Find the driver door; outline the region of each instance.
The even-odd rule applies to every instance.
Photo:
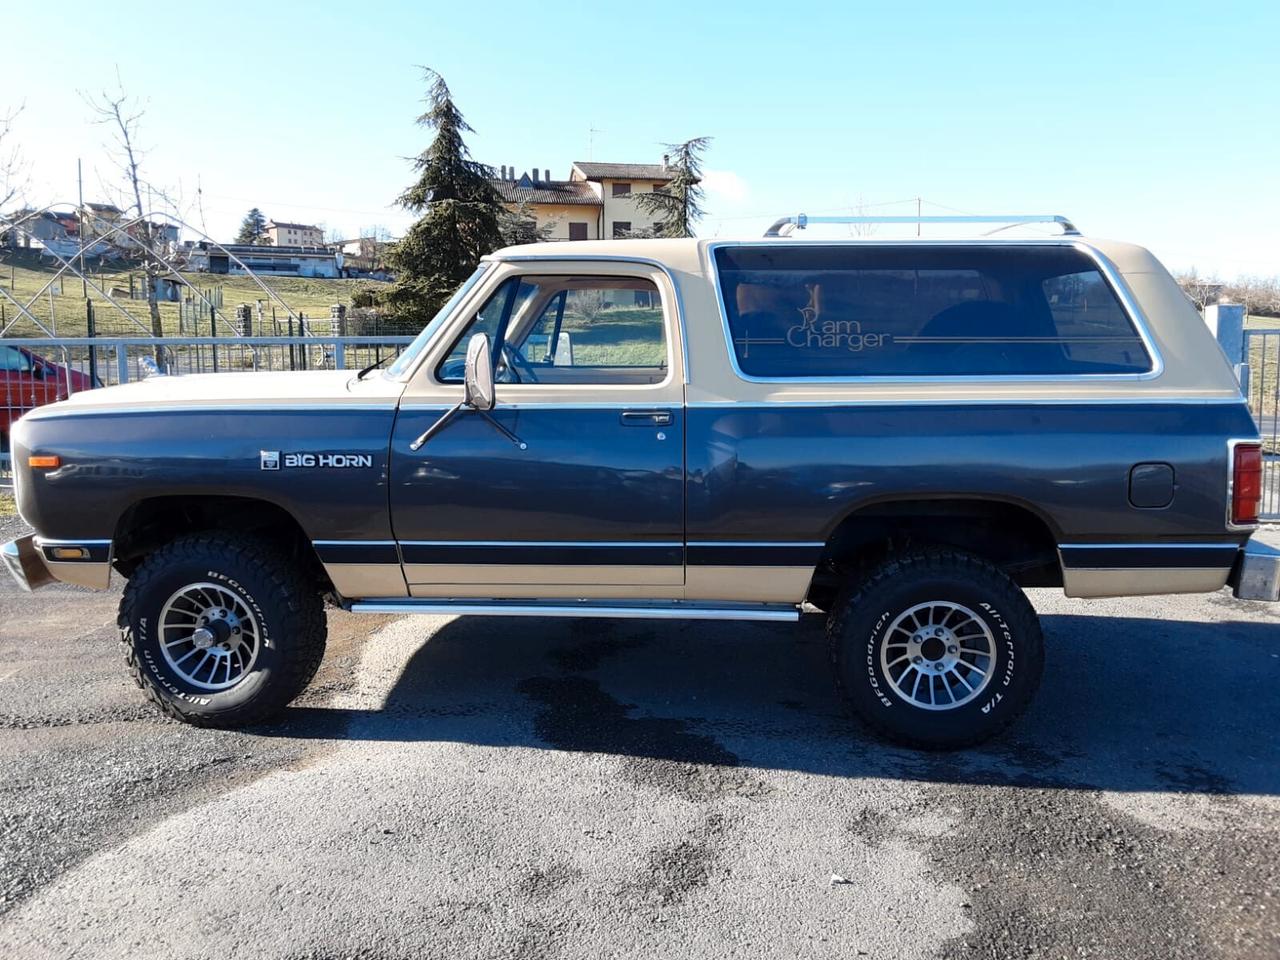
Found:
[[[540,597],[681,597],[684,579],[684,428],[682,358],[675,330],[674,291],[665,273],[643,264],[600,263],[507,265],[499,270],[479,308],[452,324],[416,370],[403,400],[392,440],[391,517],[411,595],[499,598]],[[461,396],[466,344],[480,331],[491,337],[496,383],[493,423],[477,412],[465,410],[415,452],[409,445]]]

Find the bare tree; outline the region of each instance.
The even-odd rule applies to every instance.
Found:
[[[160,338],[164,335],[157,294],[157,279],[167,271],[155,256],[153,230],[149,212],[142,199],[144,187],[150,192],[150,186],[143,181],[140,172],[140,164],[143,156],[138,146],[139,126],[144,113],[137,103],[129,98],[118,78],[116,92],[104,91],[96,97],[85,96],[86,103],[97,116],[97,122],[107,126],[111,131],[116,153],[116,161],[125,180],[125,186],[130,196],[131,206],[139,219],[136,238],[140,246],[146,283],[146,294],[153,336]],[[157,363],[163,363],[163,350],[157,345],[156,352]]]
[[[22,111],[22,105],[0,114],[0,214],[24,191],[26,180],[26,167],[19,149],[13,138],[13,123]]]

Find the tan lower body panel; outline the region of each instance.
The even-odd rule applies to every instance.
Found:
[[[772,603],[799,603],[804,600],[814,573],[812,566],[688,566],[686,570],[685,599],[696,600]]]
[[[324,567],[337,593],[346,598],[393,597],[406,597],[408,592],[400,564],[380,563],[373,564],[351,563],[325,563]]]
[[[806,566],[694,566],[690,567],[597,565],[559,566],[484,564],[415,564],[404,567],[408,580],[407,596],[424,598],[583,599],[675,599],[756,603],[799,603],[805,598],[814,570]],[[387,564],[330,564],[324,566],[340,595],[352,599],[406,596],[406,581],[398,566]],[[684,584],[678,580],[681,573],[688,579]]]
[[[405,577],[410,585],[471,585],[499,583],[509,585],[560,584],[604,586],[656,585],[681,586],[684,581],[684,569],[679,565],[561,565],[470,563],[466,564],[405,564]]]
[[[513,599],[636,599],[675,600],[684,599],[684,585],[626,584],[522,584],[503,582],[498,583],[438,584],[412,584],[409,588],[411,597],[426,598]]]
[[[1068,568],[1063,570],[1064,592],[1068,597],[1087,598],[1215,592],[1225,586],[1231,568],[1124,568],[1120,569]]]
[[[109,585],[112,568],[110,562],[87,562],[83,561],[67,562],[50,561],[46,557],[43,561],[51,575],[60,581],[71,584],[99,590],[106,589]]]

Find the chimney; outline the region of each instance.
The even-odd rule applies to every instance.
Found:
[[[549,168],[544,170],[545,174],[544,181],[549,183],[551,180],[551,172]]]
[[[669,165],[669,155],[663,153],[662,160],[662,166],[665,170]]]
[[[506,165],[501,165],[500,170],[500,179],[504,180],[508,179],[507,174],[507,170]]]

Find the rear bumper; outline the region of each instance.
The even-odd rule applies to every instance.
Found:
[[[1241,552],[1237,567],[1233,572],[1231,580],[1234,596],[1241,599],[1274,602],[1280,600],[1280,550],[1250,539]]]
[[[35,538],[29,535],[6,543],[0,548],[0,558],[9,572],[23,590],[30,592],[55,582],[55,578],[46,565],[40,551],[35,544]]]

